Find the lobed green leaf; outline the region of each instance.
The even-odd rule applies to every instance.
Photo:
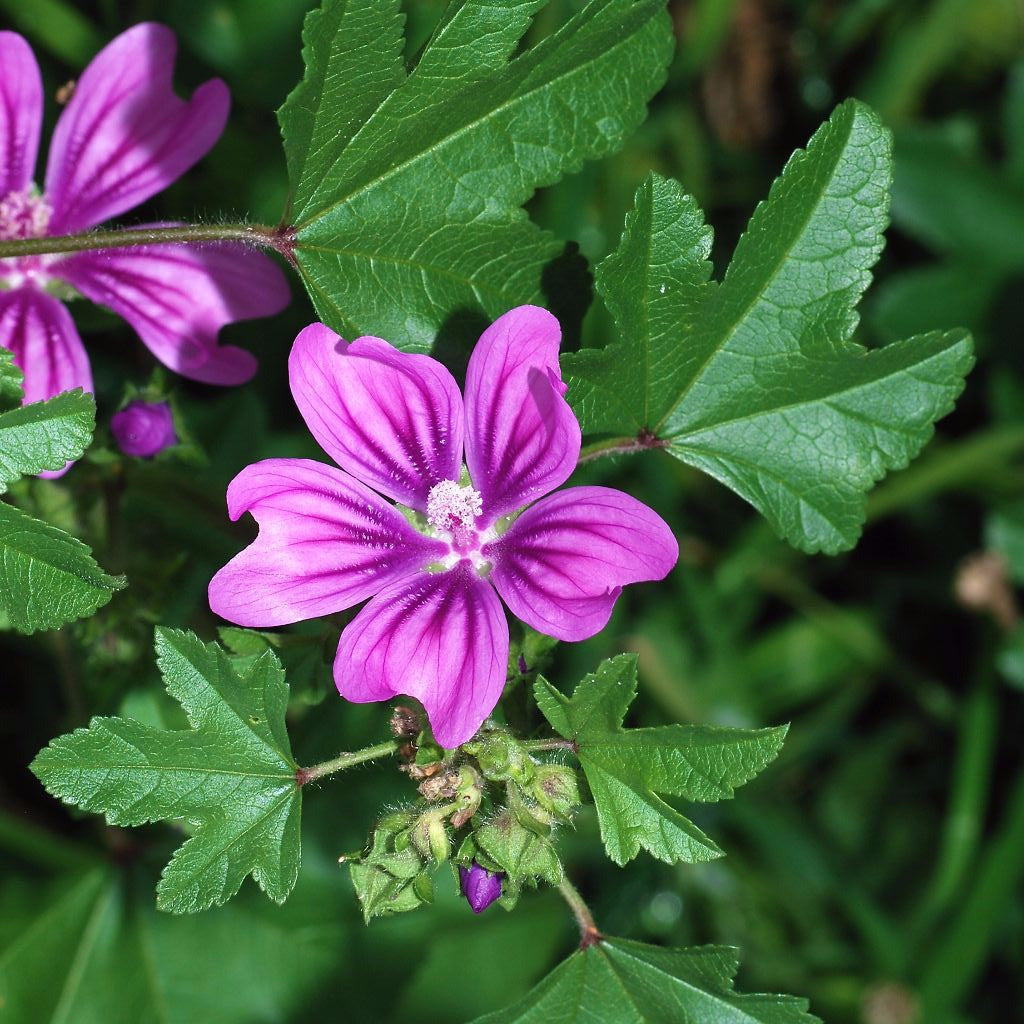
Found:
[[[509,1008],[477,1019],[473,1024],[582,1024],[589,1021],[615,1021],[624,1024],[658,1024],[672,1022],[713,1022],[717,1024],[811,1024],[819,1020],[809,1013],[806,1000],[784,995],[738,994],[732,986],[739,962],[734,948],[713,946],[667,949],[616,938],[606,938],[565,960],[518,1003]]]
[[[609,857],[621,866],[637,855],[642,848],[663,861],[703,862],[722,855],[722,851],[700,829],[656,794],[679,796],[691,801],[712,802],[733,797],[734,789],[750,780],[778,755],[788,727],[753,730],[717,727],[680,725],[630,730],[622,729],[622,720],[637,691],[636,657],[624,654],[603,662],[596,672],[583,679],[570,698],[563,695],[544,678],[537,679],[534,694],[543,713],[557,733],[573,741],[596,805],[602,838]]]
[[[50,793],[85,810],[104,813],[109,824],[126,825],[181,818],[195,826],[195,834],[180,847],[166,867],[157,891],[159,908],[178,913],[197,911],[229,901],[249,873],[270,898],[282,903],[295,883],[300,857],[301,795],[284,720],[289,691],[278,661],[268,651],[241,673],[217,645],[205,645],[192,634],[159,628],[156,641],[158,661],[169,694],[181,704],[192,726],[191,730],[163,730],[122,718],[94,718],[88,727],[56,739],[36,757],[31,767]]]
[[[541,300],[543,269],[562,252],[562,245],[528,221],[520,208],[535,189],[617,149],[645,115],[645,103],[662,83],[674,41],[663,0],[593,0],[558,32],[516,55],[520,40],[543,0],[455,0],[407,76],[401,66],[398,0],[375,0],[371,5],[327,0],[305,25],[306,76],[280,113],[293,190],[297,262],[320,318],[347,336],[373,331],[408,350],[429,350],[442,328],[495,316],[520,303]]]
[[[113,592],[125,586],[124,578],[106,575],[92,557],[88,547],[67,533],[29,516],[15,507],[0,501],[0,611],[6,614],[12,628],[25,633],[54,628],[91,614],[110,600]]]
[[[802,550],[835,553],[856,543],[865,517],[865,492],[888,471],[905,466],[931,437],[934,422],[950,410],[973,363],[971,339],[965,331],[932,332],[870,352],[851,340],[858,322],[855,308],[883,245],[891,172],[890,137],[871,109],[849,100],[816,132],[806,151],[797,151],[754,214],[721,284],[709,280],[710,235],[694,203],[676,184],[653,175],[641,186],[620,247],[598,270],[597,286],[619,324],[623,339],[606,349],[567,355],[563,363],[571,379],[569,395],[585,431],[629,434],[659,440],[673,456],[712,475],[753,504],[783,537]]]
[[[63,469],[66,463],[82,456],[91,441],[95,422],[95,404],[92,396],[77,389],[57,395],[48,400],[14,408],[0,414],[0,494],[12,482],[22,476]],[[13,393],[12,379],[9,375],[0,389],[0,399]]]

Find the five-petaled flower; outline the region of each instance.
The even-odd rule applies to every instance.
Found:
[[[19,239],[81,232],[133,208],[169,185],[207,153],[224,129],[230,102],[225,83],[210,79],[185,103],[171,90],[176,41],[170,29],[154,24],[139,24],[113,40],[85,69],[55,127],[42,194],[32,186],[42,118],[43,94],[39,69],[27,41],[13,32],[0,32],[0,239]],[[275,314],[288,303],[289,290],[281,270],[265,255],[236,244],[218,243],[200,247],[172,244],[0,259],[0,344],[11,350],[25,377],[25,402],[37,401],[76,387],[92,391],[90,364],[68,311],[55,296],[70,287],[123,316],[160,361],[184,376],[214,384],[239,385],[255,373],[256,359],[240,348],[216,345],[218,332],[227,322]]]
[[[231,482],[226,496],[232,520],[250,511],[261,527],[257,539],[219,571],[210,584],[210,607],[223,617],[243,626],[274,626],[337,612],[371,598],[342,633],[334,665],[336,687],[351,702],[379,701],[404,693],[422,701],[439,744],[451,748],[469,739],[496,705],[506,678],[509,632],[498,594],[516,617],[543,633],[569,641],[587,639],[604,628],[623,584],[663,578],[677,561],[678,546],[667,524],[647,506],[619,491],[597,486],[574,487],[549,495],[573,473],[580,451],[580,426],[566,401],[558,364],[560,327],[544,309],[525,305],[507,313],[486,330],[469,359],[464,400],[449,370],[429,356],[402,353],[380,338],[362,337],[348,344],[321,323],[301,331],[289,357],[289,377],[294,399],[315,439],[342,469],[303,459],[271,459],[248,466]]]

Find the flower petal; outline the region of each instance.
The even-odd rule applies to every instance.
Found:
[[[160,24],[142,23],[119,35],[93,59],[79,78],[73,96],[57,122],[49,153],[45,192],[53,210],[49,233],[58,234],[84,230],[134,207],[168,186],[207,153],[223,131],[230,103],[227,87],[217,78],[202,84],[187,103],[174,95],[172,82],[176,45],[174,33]]]
[[[416,509],[426,510],[428,490],[442,480],[460,479],[464,432],[462,398],[452,375],[442,364],[427,356],[402,353],[380,338],[362,337],[348,344],[323,324],[312,324],[297,335],[289,359],[289,377],[294,400],[316,441],[342,468],[387,496]]]
[[[53,264],[48,272],[65,280],[95,302],[107,306],[129,322],[156,358],[185,377],[217,385],[236,385],[252,378],[258,362],[247,350],[217,344],[219,330],[227,323],[275,314],[286,306],[291,296],[283,273],[269,257],[241,244],[219,243],[200,246],[172,244],[102,250],[69,256]]]
[[[402,693],[417,698],[425,707],[436,739],[443,747],[453,748],[471,738],[497,703],[506,679],[509,636],[505,617],[493,588],[465,562],[444,573],[421,573],[383,589],[343,631],[333,669],[340,695],[353,702],[380,701]]]
[[[678,545],[668,525],[653,510],[623,492],[603,487],[579,487],[563,490],[540,501],[524,512],[501,538],[484,549],[484,555],[495,560],[490,579],[514,615],[537,630],[562,640],[583,640],[605,627],[623,584],[664,578],[678,559]]]
[[[483,333],[469,361],[466,384],[466,441],[467,463],[474,487],[481,492],[484,510],[480,528],[546,494],[564,482],[576,466],[581,440],[580,425],[563,397],[565,389],[557,362],[561,333],[557,318],[537,306],[520,306],[503,315]]]
[[[32,180],[36,160],[42,117],[43,94],[40,72],[32,51],[25,39],[15,32],[0,32],[0,201],[7,193],[25,190]]]
[[[260,524],[259,536],[215,575],[209,586],[210,607],[217,614],[242,626],[274,626],[334,613],[365,600],[390,582],[405,578],[444,553],[445,546],[416,532],[393,506],[338,469],[305,459],[270,459],[248,466],[228,485],[227,498],[230,518],[235,521],[248,510]]]
[[[24,287],[9,291],[0,291],[0,342],[12,351],[15,363],[24,372],[25,404],[46,399],[64,391],[79,387],[88,392],[93,390],[91,371],[88,359],[72,318],[64,305],[54,298],[32,287]]]

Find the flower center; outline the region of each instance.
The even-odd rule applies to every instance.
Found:
[[[43,196],[35,194],[30,188],[22,191],[10,192],[0,200],[0,239],[24,239],[45,236],[53,209]]]
[[[52,213],[52,208],[45,198],[31,189],[7,193],[0,201],[0,240],[18,240],[45,236]],[[37,255],[0,259],[0,287],[16,288],[28,283],[45,286],[48,280],[44,269],[57,258],[51,255]]]
[[[444,480],[432,487],[428,494],[427,503],[427,520],[436,531],[454,536],[466,533],[473,530],[475,520],[481,515],[482,507],[481,494],[469,486],[460,486],[456,481]]]

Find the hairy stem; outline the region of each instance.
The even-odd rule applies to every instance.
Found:
[[[635,437],[619,437],[593,442],[581,448],[577,463],[578,466],[595,460],[602,457],[636,453],[649,450],[667,447],[668,442],[645,430]]]
[[[566,739],[558,738],[551,738],[547,739],[542,739],[521,741],[520,746],[528,751],[547,751],[565,749],[577,752],[578,748],[575,742]]]
[[[85,232],[76,234],[0,240],[0,258],[16,258],[36,255],[64,253],[171,243],[239,242],[274,250],[294,264],[294,238],[292,229],[288,227],[275,228],[265,225],[241,223],[203,224]]]
[[[580,942],[579,947],[582,951],[601,941],[602,936],[587,905],[578,891],[564,876],[558,887],[560,893],[574,914],[580,933]]]
[[[296,781],[300,787],[311,781],[346,769],[365,762],[394,755],[400,747],[397,740],[390,740],[379,744],[352,752],[344,752],[335,758],[307,768],[299,768],[296,772]]]

